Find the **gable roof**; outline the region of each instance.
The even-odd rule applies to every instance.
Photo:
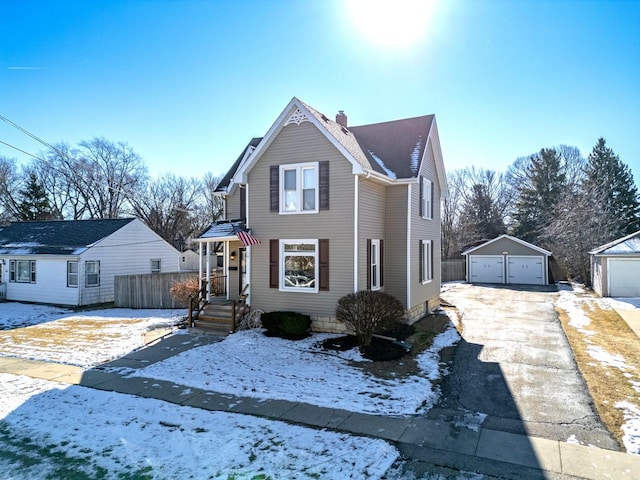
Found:
[[[226,174],[216,187],[214,192],[225,192],[229,186],[232,178],[236,171],[243,161],[245,161],[255,148],[259,144],[263,137],[256,137],[252,138],[239,156]]]
[[[437,137],[437,130],[434,114],[413,118],[347,128],[339,124],[300,100],[294,97],[273,124],[267,133],[247,157],[245,150],[239,159],[233,165],[221,183],[218,192],[229,192],[235,183],[246,183],[248,173],[281,130],[288,124],[307,121],[313,124],[345,157],[352,165],[352,174],[373,174],[376,178],[390,182],[402,182],[416,178],[428,144],[431,142],[433,147],[439,183],[444,196],[447,192],[446,180],[440,147]]]
[[[551,254],[553,253],[549,251],[525,241],[509,235],[503,234],[491,240],[484,242],[481,244],[473,247],[463,252],[462,251],[462,255],[466,255],[486,246],[498,241],[502,239],[506,239],[520,244],[536,251],[547,256],[553,255]]]
[[[128,219],[105,219],[54,221],[36,221],[14,222],[7,226],[0,228],[0,254],[27,255],[45,254],[50,255],[79,255],[94,244],[115,232],[136,219],[130,218]]]
[[[597,255],[615,255],[636,254],[640,254],[640,231],[636,232],[603,245],[589,252],[590,254]]]

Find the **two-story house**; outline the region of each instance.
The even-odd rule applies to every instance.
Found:
[[[335,304],[344,295],[366,289],[384,291],[397,297],[406,307],[408,321],[416,321],[438,305],[440,286],[441,200],[448,190],[435,117],[431,115],[360,126],[348,127],[346,115],[341,111],[333,120],[294,97],[284,109],[263,138],[252,138],[217,188],[224,200],[226,220],[212,225],[199,239],[201,257],[213,251],[216,244],[223,246],[228,298],[234,299],[244,290],[250,306],[264,311],[289,310],[310,315],[316,331],[341,331],[341,326],[335,322]],[[204,266],[201,278],[210,278],[210,266]]]

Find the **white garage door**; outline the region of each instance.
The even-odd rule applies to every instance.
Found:
[[[544,285],[544,266],[543,257],[525,256],[508,256],[508,283],[513,284],[523,284]]]
[[[472,283],[504,283],[503,256],[493,256],[471,255],[470,258],[469,281]]]
[[[640,259],[608,259],[609,296],[616,297],[640,297]]]

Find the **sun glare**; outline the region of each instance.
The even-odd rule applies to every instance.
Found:
[[[347,0],[348,13],[358,33],[368,41],[380,47],[387,47],[394,48],[415,46],[422,41],[427,32],[427,28],[435,0]]]

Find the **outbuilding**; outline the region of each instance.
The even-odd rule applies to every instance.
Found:
[[[640,297],[640,231],[639,231],[596,248],[590,252],[591,258],[591,274],[592,286],[595,292],[604,297]]]
[[[462,253],[466,258],[466,279],[470,283],[515,284],[544,285],[549,284],[549,259],[551,252],[520,239],[505,234],[469,249]]]

